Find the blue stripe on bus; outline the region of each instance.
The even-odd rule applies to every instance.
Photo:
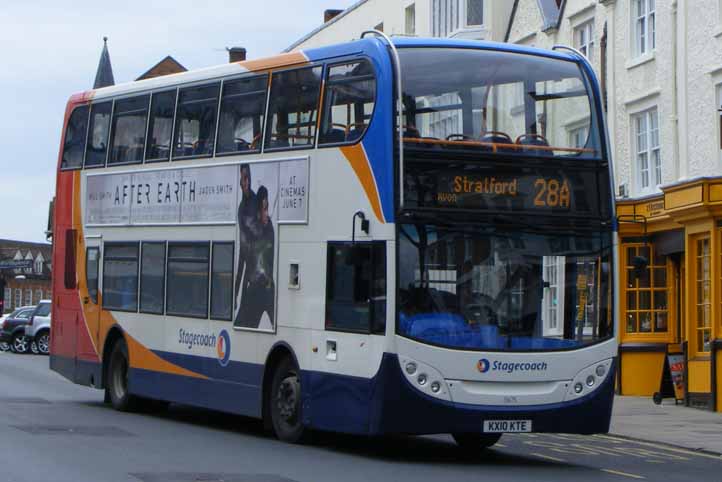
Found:
[[[484,420],[501,419],[531,419],[534,432],[576,433],[581,434],[606,433],[609,428],[613,398],[614,376],[609,376],[599,388],[589,395],[573,401],[544,405],[519,407],[501,406],[479,406],[443,401],[424,394],[415,389],[403,375],[396,355],[386,353],[383,358],[379,372],[371,379],[312,371],[302,371],[304,423],[316,429],[359,434],[403,433],[414,434],[461,432],[480,432]],[[199,379],[132,368],[129,383],[130,392],[143,396],[156,398],[249,416],[261,416],[262,395],[260,386],[228,381],[245,377],[229,373],[224,379]],[[215,359],[194,357],[197,369],[205,361],[212,367]],[[263,367],[245,363],[248,372],[262,373]]]
[[[230,360],[226,367],[221,366],[218,359],[214,357],[205,357],[201,356],[154,350],[153,352],[164,360],[191,371],[213,379],[229,382],[244,384],[257,387],[261,385],[263,373],[263,365],[252,363],[234,361]]]

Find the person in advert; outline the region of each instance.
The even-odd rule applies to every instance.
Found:
[[[237,299],[236,307],[235,322],[240,323],[241,306],[249,274],[252,240],[251,226],[254,222],[257,210],[257,206],[256,195],[251,188],[251,173],[249,164],[242,164],[240,167],[240,183],[242,198],[238,206],[237,219],[239,231],[239,250],[235,291]]]
[[[238,317],[235,324],[237,326],[252,328],[258,328],[265,313],[272,328],[274,321],[274,297],[275,289],[273,277],[274,259],[274,247],[275,239],[273,225],[269,213],[269,194],[266,186],[260,186],[256,194],[257,213],[253,221],[250,225],[251,241],[250,251],[251,255],[247,261],[246,275],[243,280],[244,290]]]

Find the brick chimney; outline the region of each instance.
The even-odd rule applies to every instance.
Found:
[[[324,11],[324,23],[326,23],[330,21],[337,16],[343,12],[343,10],[335,9],[328,9]]]
[[[232,47],[227,49],[229,56],[229,63],[240,62],[246,60],[246,49],[242,47]]]

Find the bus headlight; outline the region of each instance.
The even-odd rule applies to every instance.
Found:
[[[609,378],[613,359],[611,358],[590,365],[577,372],[573,379],[568,382],[567,394],[564,400],[572,400],[589,395],[603,385],[605,381]]]
[[[438,370],[432,366],[414,359],[401,355],[398,358],[399,364],[398,370],[408,382],[410,387],[426,395],[443,400],[452,401],[450,386],[444,378],[443,374]]]
[[[596,368],[596,373],[598,377],[602,377],[605,375],[606,371],[606,369],[604,365],[598,365]]]
[[[589,375],[586,379],[586,385],[589,387],[593,387],[596,381],[594,376],[593,375]]]
[[[582,392],[583,388],[582,384],[581,383],[577,383],[574,385],[574,389],[575,393],[579,394]]]

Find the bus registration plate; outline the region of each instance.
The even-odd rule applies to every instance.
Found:
[[[485,420],[483,424],[483,433],[527,433],[532,431],[532,420]]]

